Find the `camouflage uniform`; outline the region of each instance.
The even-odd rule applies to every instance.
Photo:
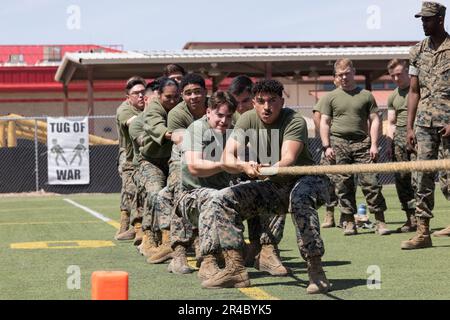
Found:
[[[378,112],[378,108],[375,100],[373,96],[369,91],[356,88],[350,91],[346,91],[341,88],[337,88],[320,100],[321,108],[322,113],[330,117],[331,121],[330,132],[330,143],[335,153],[336,164],[371,163],[370,154],[371,141],[368,135],[369,130],[368,125],[368,121],[371,115]],[[333,177],[336,188],[336,192],[341,213],[347,215],[353,215],[357,213],[356,202],[356,185],[354,175],[348,174],[338,174]],[[385,200],[381,192],[382,187],[379,183],[375,174],[369,174],[365,173],[358,176],[362,190],[371,213],[375,214],[382,213],[386,210],[386,205]]]
[[[362,140],[349,140],[331,136],[331,144],[336,154],[336,164],[368,163],[373,163],[369,152],[371,144],[369,136]],[[374,214],[386,211],[386,203],[381,191],[382,187],[379,183],[376,174],[366,173],[357,175],[370,212]],[[343,214],[349,214],[353,215],[357,213],[356,198],[356,188],[354,175],[346,174],[339,174],[334,177],[336,188],[337,196],[339,200],[340,209]]]
[[[173,248],[178,244],[182,244],[186,246],[190,245],[198,231],[198,226],[199,214],[203,209],[204,204],[212,195],[217,190],[210,188],[198,188],[196,189],[188,190],[181,193],[181,194],[173,208],[170,224],[170,230],[171,244]],[[216,240],[214,248],[218,249],[220,244]]]
[[[302,176],[297,181],[282,184],[270,180],[246,182],[217,191],[212,194],[204,205],[200,214],[199,223],[201,250],[203,255],[209,254],[216,251],[219,245],[221,249],[241,249],[244,243],[243,234],[244,227],[242,221],[258,215],[264,230],[282,229],[278,222],[284,223],[284,220],[270,219],[273,214],[283,215],[287,212],[291,213],[296,230],[297,241],[301,255],[304,259],[315,256],[322,256],[324,252],[324,246],[320,234],[320,226],[317,209],[329,200],[328,193],[328,182],[326,177],[312,176]],[[268,235],[273,238],[273,234]]]
[[[394,174],[395,178],[395,183],[397,194],[401,204],[402,210],[406,212],[408,211],[415,210],[416,204],[415,198],[416,186],[416,173],[404,172],[399,173],[397,172]],[[414,161],[416,160],[416,156],[414,152],[408,150],[406,140],[406,126],[396,127],[393,142],[393,162]]]
[[[450,138],[443,138],[439,131],[444,127],[450,124],[450,105],[449,98],[450,94],[449,90],[450,86],[450,37],[448,33],[446,38],[437,50],[433,49],[431,39],[427,38],[414,46],[410,52],[410,65],[409,74],[418,77],[420,89],[420,99],[418,104],[415,122],[415,129],[417,144],[417,160],[429,160],[438,159],[439,149],[441,146],[443,157],[450,159]],[[416,210],[416,217],[431,218],[433,217],[432,211],[434,207],[434,195],[436,172],[418,172],[417,177]]]
[[[174,205],[174,199],[178,198],[180,193],[181,183],[180,162],[169,160],[169,168],[167,181],[167,185],[160,190],[160,192],[148,194],[148,202],[146,206],[151,218],[146,221],[146,228],[150,228],[153,232],[164,229],[166,230],[170,229],[171,217]]]
[[[119,162],[118,171],[121,177],[122,183],[121,192],[121,196],[120,211],[126,211],[130,213],[132,212],[132,206],[133,199],[137,189],[134,183],[133,179],[134,167],[131,161],[126,161],[126,154],[123,150],[119,155]]]
[[[439,181],[441,190],[445,198],[450,201],[450,171],[440,171],[439,174]],[[448,149],[447,148],[447,153],[446,155],[443,148],[443,144],[441,144],[441,146],[439,150],[439,159],[443,159],[448,158],[450,157]]]
[[[172,215],[170,223],[171,229],[171,241],[173,248],[178,243],[189,244],[198,231],[198,220],[205,203],[212,195],[216,191],[238,183],[246,177],[229,174],[223,171],[208,177],[194,177],[189,171],[183,158],[182,167],[182,187],[177,200],[173,206]],[[204,159],[212,161],[218,161],[221,156],[226,138],[225,134],[221,137],[212,130],[205,117],[196,121],[187,129],[186,134],[183,140],[183,151],[202,151]],[[254,239],[262,244],[268,244],[279,243],[282,237],[284,226],[284,215],[275,215],[273,214],[266,218],[271,221],[262,227],[259,216],[253,226],[252,235]],[[212,154],[204,149],[213,147],[216,151]],[[214,249],[219,249],[215,245]]]
[[[120,210],[131,213],[132,203],[136,190],[132,177],[134,168],[132,163],[133,157],[133,149],[131,140],[129,135],[127,122],[131,117],[139,115],[142,112],[128,103],[128,101],[124,101],[119,107],[116,112],[116,124],[119,136],[119,158],[118,165],[119,163],[118,171],[122,178],[121,199]]]
[[[166,187],[156,194],[152,194],[148,201],[148,209],[155,217],[153,221],[153,225],[154,231],[164,229],[170,229],[170,223],[173,207],[180,194],[181,188],[181,160],[180,147],[173,143],[169,164],[169,170]],[[168,113],[167,120],[167,127],[169,131],[174,133],[176,132],[183,131],[188,128],[190,124],[196,120],[189,109],[188,105],[183,100]]]
[[[326,203],[326,207],[329,208],[333,208],[337,206],[338,202],[335,189],[336,187],[332,175],[326,175],[329,179],[330,183],[329,184],[329,191],[328,189],[330,199],[329,203]],[[331,161],[326,158],[324,152],[322,152],[320,160],[320,165],[334,165],[336,161]],[[323,100],[320,100],[313,108],[313,114],[318,111],[321,115],[322,114],[322,110]],[[320,134],[316,131],[316,135],[320,138]],[[315,129],[318,130],[318,128]]]
[[[155,231],[159,230],[157,220],[152,203],[157,194],[165,187],[168,179],[169,171],[169,160],[172,147],[172,142],[165,137],[169,131],[167,127],[167,121],[168,113],[158,99],[152,101],[142,115],[143,121],[144,140],[143,145],[140,149],[139,171],[140,185],[142,197],[143,213],[142,228],[144,231],[149,230]]]
[[[329,179],[329,186],[328,190],[329,196],[329,202],[325,203],[327,208],[336,207],[338,204],[338,199],[336,193],[336,186],[333,179],[333,175],[326,175]],[[331,161],[326,158],[324,153],[323,151],[321,157],[320,161],[320,165],[332,165],[336,164],[335,161]]]
[[[143,210],[141,218],[143,216],[142,225],[143,231],[151,229],[154,219],[148,210],[149,209],[148,202],[149,195],[156,193],[163,189],[166,184],[168,173],[168,158],[162,158],[160,159],[153,159],[141,160],[137,172],[136,176],[139,180],[137,185],[139,186],[138,193],[140,196],[140,202],[142,205]]]
[[[396,128],[393,138],[392,149],[392,161],[394,162],[413,161],[417,159],[415,153],[407,148],[407,132],[406,128],[407,118],[407,105],[409,86],[405,88],[397,87],[388,99],[388,110],[395,112]],[[400,173],[396,172],[394,175],[397,194],[401,204],[402,210],[409,214],[415,210],[416,173],[404,172]]]
[[[277,243],[279,239],[276,230],[282,230],[284,226],[284,215],[288,212],[292,213],[298,242],[301,255],[305,258],[323,255],[324,251],[323,241],[320,237],[320,225],[316,209],[329,200],[328,193],[328,182],[326,177],[310,176],[304,176],[297,179],[293,177],[274,176],[263,181],[248,181],[217,191],[208,199],[200,213],[199,224],[199,231],[202,255],[206,255],[217,250],[217,244],[224,250],[238,250],[242,248],[244,243],[243,236],[244,226],[242,221],[258,215],[262,229],[271,243]],[[266,126],[260,119],[255,110],[248,111],[240,117],[230,138],[238,141],[241,146],[250,146],[250,154],[256,153],[258,160],[270,165],[280,161],[279,156],[273,156],[282,148],[284,141],[297,141],[302,142],[304,147],[292,165],[310,165],[314,163],[308,149],[308,141],[306,121],[301,115],[287,108],[282,108],[275,126]],[[270,147],[272,157],[264,159],[266,152]],[[250,134],[248,143],[244,136]]]

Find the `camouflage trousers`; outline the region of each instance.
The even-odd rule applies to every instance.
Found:
[[[260,220],[260,216],[255,216],[246,220],[247,226],[248,238],[250,242],[257,242],[261,244],[280,244],[283,234],[286,217],[285,215],[275,215],[275,217],[278,221],[272,225],[279,226],[279,229],[268,231],[263,231],[263,227]],[[234,179],[230,182],[230,185],[235,185],[247,181],[251,181],[247,175],[243,174],[238,177]],[[273,233],[273,237],[269,236]]]
[[[439,181],[441,190],[445,198],[450,201],[450,171],[440,171],[439,174]],[[446,159],[450,158],[450,152],[448,148],[447,148],[445,152],[444,147],[444,143],[441,143],[439,150],[439,159]]]
[[[417,160],[434,160],[439,158],[439,149],[441,148],[441,154],[442,158],[450,159],[450,138],[443,138],[439,131],[442,127],[432,128],[417,126],[415,129],[417,144]],[[417,175],[416,211],[416,217],[433,218],[432,210],[434,209],[434,194],[435,188],[436,172],[418,172]],[[441,189],[448,200],[448,172],[440,174]]]
[[[205,188],[198,188],[191,190],[182,192],[173,208],[170,223],[170,235],[172,247],[174,247],[178,244],[182,244],[187,246],[191,244],[198,231],[198,226],[199,212],[201,212],[203,206],[216,190],[217,189]]]
[[[119,155],[119,163],[118,170],[122,179],[121,196],[120,211],[126,211],[130,214],[132,211],[132,205],[133,199],[137,189],[133,181],[134,168],[133,164],[125,159],[125,154],[124,152]]]
[[[166,184],[168,169],[168,158],[164,159],[157,159],[141,160],[138,167],[135,171],[133,178],[137,189],[133,202],[133,207],[131,223],[133,225],[137,222],[142,222],[143,231],[149,229],[149,224],[153,219],[149,214],[147,202],[148,202],[148,195],[150,194],[159,192]]]
[[[364,164],[373,162],[370,158],[370,137],[360,141],[349,140],[331,136],[331,143],[336,155],[336,164],[348,164],[359,163]],[[357,213],[356,198],[356,185],[354,175],[350,174],[337,174],[332,177],[336,186],[336,192],[341,213],[353,215]],[[358,175],[360,185],[368,206],[370,212],[374,214],[383,212],[387,209],[385,199],[382,194],[382,187],[377,178],[376,174],[365,173]]]
[[[169,230],[173,207],[181,192],[181,170],[180,161],[169,160],[169,171],[167,181],[167,185],[158,192],[149,194],[147,204],[147,209],[152,220],[148,222],[149,226],[148,226],[152,231],[165,230]]]
[[[416,185],[416,174],[408,172],[394,173],[397,194],[401,204],[402,210],[406,212],[414,212],[416,205],[415,199]],[[393,155],[393,162],[414,161],[416,160],[416,154],[412,151],[408,150],[406,140],[407,132],[405,127],[397,127],[394,135],[392,155]]]
[[[177,243],[190,244],[196,234],[198,234],[199,219],[200,213],[204,208],[205,203],[219,190],[209,188],[200,188],[182,192],[172,212],[172,216],[170,224],[171,237],[171,241],[173,248]],[[272,214],[267,217],[268,223],[263,226],[260,222],[265,220],[258,216],[248,219],[247,221],[252,220],[252,224],[248,224],[252,231],[249,230],[249,236],[250,240],[256,241],[262,244],[277,244],[281,241],[283,234],[285,222],[285,214]],[[219,242],[211,238],[212,247],[215,253],[219,248]]]
[[[338,201],[335,189],[336,187],[331,175],[326,175],[329,179],[330,183],[329,184],[329,188],[328,193],[329,191],[329,202],[325,204],[327,208],[335,207],[338,205]],[[320,163],[320,165],[332,165],[337,164],[333,160],[331,161],[326,158],[324,153],[322,152]]]
[[[302,176],[297,181],[281,184],[269,180],[261,181],[249,181],[214,192],[202,207],[199,218],[199,234],[202,254],[207,255],[220,249],[242,249],[244,242],[243,235],[244,227],[242,221],[258,215],[264,230],[276,230],[281,228],[277,223],[284,220],[271,219],[274,214],[283,215],[287,212],[291,214],[295,226],[298,245],[300,253],[304,259],[314,256],[322,256],[324,252],[324,245],[320,235],[320,226],[317,209],[329,200],[328,193],[328,181],[327,177],[311,176]]]

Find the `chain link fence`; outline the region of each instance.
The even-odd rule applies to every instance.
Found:
[[[14,115],[0,117],[0,193],[13,193],[41,191],[65,194],[76,193],[89,193],[98,192],[105,193],[120,192],[121,186],[121,181],[117,171],[117,165],[118,149],[115,116],[95,116],[89,117],[89,124],[90,142],[89,149],[90,181],[89,185],[48,185],[48,178],[47,156],[46,117],[22,117]],[[321,140],[317,137],[309,138],[309,148],[315,161],[319,163],[321,155]],[[383,135],[380,141],[380,162],[386,162],[386,140]],[[379,175],[380,182],[384,184],[393,183],[393,174],[385,175]],[[310,117],[311,107],[297,108],[305,117]]]

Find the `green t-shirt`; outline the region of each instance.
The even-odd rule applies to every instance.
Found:
[[[146,134],[145,143],[141,150],[141,154],[144,159],[159,158],[170,158],[172,147],[172,141],[166,139],[164,135],[168,132],[167,123],[168,113],[160,103],[158,100],[153,100],[143,113],[144,129]]]
[[[274,123],[269,125],[262,122],[256,112],[256,110],[250,110],[241,115],[233,131],[231,137],[237,141],[243,146],[247,145],[250,158],[245,160],[252,160],[260,163],[273,165],[281,159],[281,149],[284,141],[296,141],[303,142],[304,146],[302,151],[297,158],[293,165],[297,166],[304,165],[313,165],[314,162],[308,149],[308,139],[307,124],[304,118],[300,114],[289,108],[283,108],[278,118]],[[288,181],[295,177],[285,177],[281,179],[277,178],[271,180]],[[245,158],[245,150],[240,150],[238,155],[241,159]]]
[[[392,94],[388,97],[388,110],[394,110],[396,115],[396,127],[405,127],[407,123],[407,100],[409,89],[409,87],[405,88],[406,89],[401,89],[397,87]]]
[[[213,130],[207,121],[206,116],[203,117],[195,121],[189,126],[185,132],[182,145],[182,151],[183,155],[187,151],[202,152],[205,160],[216,161],[220,161],[226,140],[226,134],[219,133]],[[224,171],[221,172],[209,177],[198,177],[192,176],[188,169],[186,161],[183,156],[182,167],[182,182],[183,188],[189,190],[202,187],[220,189],[228,187],[232,176]]]
[[[236,112],[233,113],[232,120],[232,124],[235,125],[240,117],[241,115],[240,113],[236,111]]]
[[[168,113],[168,117],[167,124],[169,131],[173,132],[186,129],[196,120],[190,111],[186,103],[183,101],[176,106]],[[180,160],[181,156],[180,149],[177,145],[173,144],[171,156],[172,160]]]
[[[142,111],[134,107],[125,100],[118,108],[116,112],[116,121],[117,129],[119,136],[119,151],[125,150],[126,154],[126,161],[133,161],[133,148],[131,140],[129,134],[129,129],[126,123],[131,117],[139,115]]]
[[[357,88],[351,91],[346,91],[340,88],[337,88],[321,99],[319,109],[322,113],[331,117],[331,126],[330,131],[331,135],[341,138],[353,140],[358,140],[366,138],[368,135],[368,121],[370,113],[376,113],[378,109],[376,102],[373,96],[369,91],[359,88]]]
[[[132,142],[133,150],[133,164],[134,166],[138,166],[141,158],[140,150],[141,146],[138,141],[143,141],[145,140],[145,136],[146,134],[144,128],[144,114],[142,111],[131,123],[128,131]]]
[[[317,102],[313,107],[313,112],[317,112],[316,111],[322,114],[323,103],[324,99],[327,99],[327,97],[331,92],[330,90],[330,92],[320,98]]]

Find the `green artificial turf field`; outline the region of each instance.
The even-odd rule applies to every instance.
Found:
[[[450,291],[448,287],[450,255],[450,238],[433,238],[433,248],[409,251],[400,251],[400,242],[409,238],[413,234],[393,234],[386,236],[375,235],[368,230],[362,230],[357,236],[343,237],[341,228],[322,229],[326,252],[323,260],[327,276],[333,285],[333,289],[328,295],[306,295],[307,276],[305,263],[299,256],[291,217],[287,219],[283,240],[280,246],[283,262],[293,269],[293,276],[281,278],[269,276],[252,268],[248,269],[253,287],[246,289],[232,289],[210,290],[202,289],[196,273],[188,275],[174,275],[166,272],[167,264],[155,265],[146,264],[144,257],[140,256],[130,242],[118,242],[112,239],[116,230],[113,226],[97,218],[63,199],[70,199],[115,221],[119,219],[119,195],[115,194],[97,195],[77,195],[1,197],[0,224],[0,299],[91,299],[90,277],[94,270],[121,270],[129,273],[129,299],[193,299],[197,300],[218,299],[232,300],[241,299],[301,299],[450,299]],[[388,204],[387,221],[391,230],[399,227],[405,219],[393,186],[385,186],[383,190]],[[437,188],[435,214],[431,224],[433,229],[441,229],[450,223],[450,206]],[[378,271],[380,275],[379,289],[369,281]],[[80,289],[77,288],[76,270],[80,271]],[[364,201],[358,189],[358,204]],[[321,208],[319,212],[322,221],[325,208]]]

